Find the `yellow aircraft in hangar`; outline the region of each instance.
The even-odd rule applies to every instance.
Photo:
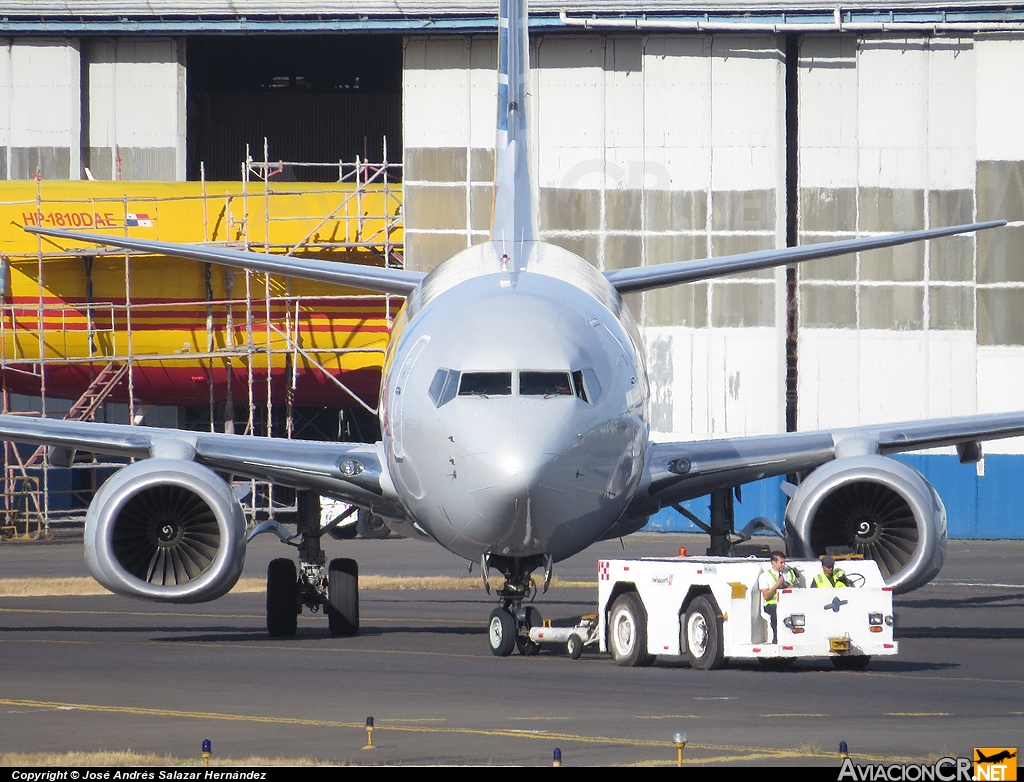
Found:
[[[278,254],[381,266],[401,261],[400,185],[382,183],[377,168],[368,183],[254,183],[247,193],[242,182],[0,182],[0,221],[10,229],[0,234],[0,282],[3,294],[0,328],[5,386],[11,392],[78,400],[103,372],[110,374],[132,361],[132,393],[136,403],[196,406],[248,399],[250,387],[256,404],[265,404],[268,387],[274,403],[283,403],[289,385],[295,405],[341,407],[361,401],[371,408],[376,403],[391,320],[402,300],[368,292],[275,275],[271,278],[151,253],[131,254],[108,248],[69,248],[66,241],[24,233],[19,226],[80,230],[122,238],[135,238],[267,250]],[[124,379],[109,389],[109,400],[127,401],[129,384]]]

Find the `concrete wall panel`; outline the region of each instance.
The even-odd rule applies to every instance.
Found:
[[[977,138],[977,154],[979,160],[1015,161],[1024,160],[1024,138],[1019,131],[1024,125],[1024,35],[979,35],[975,37],[977,108],[976,120]]]
[[[473,180],[493,181],[494,169],[493,152],[496,136],[496,105],[497,87],[494,74],[497,62],[497,41],[489,38],[473,38],[471,42],[469,83],[470,95],[469,115],[470,131],[468,143],[471,148],[488,152],[489,166],[480,169],[479,164],[486,161],[478,161],[478,166],[473,173]],[[532,118],[533,108],[530,95],[527,95],[527,108]]]
[[[948,190],[973,188],[977,156],[976,121],[976,87],[977,83],[974,42],[971,38],[957,39],[931,38],[928,44],[927,133],[928,155],[928,184],[930,188]],[[937,215],[932,215],[932,225],[944,224],[936,220]]]
[[[605,156],[604,39],[599,37],[575,38],[545,38],[540,39],[536,68],[537,97],[533,105],[538,118],[539,154],[536,162],[540,186],[576,189],[603,189],[607,168]]]
[[[13,118],[11,112],[12,70],[11,39],[0,39],[0,151],[0,163],[3,167],[3,174],[0,178],[7,178],[8,152],[11,141],[11,131]]]
[[[800,406],[805,429],[835,428],[934,417],[965,415],[980,410],[973,372],[965,372],[964,367],[973,368],[976,362],[976,345],[970,331],[932,331],[923,340],[920,334],[885,331],[845,331],[806,329],[801,335]]]
[[[975,367],[977,363],[977,345],[971,331],[964,329],[930,330],[925,348],[927,352],[927,417],[950,417],[968,414],[978,411],[977,388],[973,372],[964,371],[965,367]]]
[[[470,89],[469,74],[471,40],[466,38],[427,39],[411,39],[406,43],[403,91],[403,135],[406,149],[421,147],[468,147]]]
[[[858,179],[861,185],[890,188],[924,187],[927,177],[928,51],[921,39],[872,37],[861,40],[858,53],[858,133],[859,155]]]
[[[784,64],[775,37],[751,38],[715,37],[712,49],[712,91],[711,98],[713,163],[712,174],[714,190],[739,190],[777,187],[784,158],[783,127],[783,106]]]
[[[653,189],[705,191],[710,187],[710,158],[707,153],[711,132],[711,38],[699,36],[648,37],[644,51],[644,125],[646,162],[650,171],[659,175],[659,182],[647,186]]]
[[[186,93],[185,86],[184,43],[173,39],[103,39],[84,42],[83,51],[83,67],[87,69],[88,94],[87,141],[87,158],[83,163],[96,179],[153,180],[181,180],[185,178]]]
[[[749,435],[773,433],[782,430],[782,369],[774,347],[777,337],[774,328],[745,328],[741,329],[714,329],[709,332],[708,371],[709,418],[707,435],[722,436],[742,432]]]
[[[79,178],[81,121],[79,42],[75,39],[44,39],[25,38],[12,40],[8,50],[8,78],[4,87],[9,96],[6,101],[7,113],[4,122],[10,129],[10,164],[6,172],[11,178],[22,179],[31,178],[38,170],[43,177],[60,179]]]
[[[832,189],[851,188],[857,183],[857,118],[858,108],[857,97],[856,38],[843,36],[804,38],[800,48],[800,168],[801,181],[807,185]]]

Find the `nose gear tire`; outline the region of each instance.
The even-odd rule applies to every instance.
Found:
[[[540,645],[530,640],[528,636],[521,635],[517,633],[516,640],[516,647],[520,654],[526,656],[533,656],[539,653],[540,649]],[[541,627],[543,623],[542,616],[539,610],[535,607],[526,607],[526,616],[524,629],[527,633],[532,627]]]
[[[499,607],[494,609],[491,613],[488,625],[488,641],[491,652],[496,656],[503,657],[509,656],[515,647],[517,635],[515,621],[511,614],[503,608]]]

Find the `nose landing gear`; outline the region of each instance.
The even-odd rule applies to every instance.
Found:
[[[536,588],[529,575],[538,567],[546,565],[545,591],[550,579],[550,557],[542,555],[523,558],[485,556],[482,563],[485,585],[488,590],[487,569],[493,566],[505,575],[505,584],[496,593],[502,605],[491,612],[488,624],[488,644],[493,655],[501,657],[509,656],[515,648],[523,656],[536,655],[540,650],[540,645],[530,639],[530,628],[542,626],[543,620],[540,612],[535,606],[523,606],[524,599],[536,594]]]
[[[540,611],[536,607],[530,606],[524,607],[520,604],[495,608],[491,613],[488,626],[488,641],[492,654],[500,657],[509,656],[514,649],[524,656],[535,656],[540,650],[540,645],[530,639],[530,629],[542,626],[543,622]]]

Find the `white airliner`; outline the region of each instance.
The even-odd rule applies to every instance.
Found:
[[[600,540],[637,531],[655,511],[712,492],[722,499],[712,519],[712,539],[718,552],[741,536],[731,531],[731,493],[742,484],[770,476],[801,475],[786,512],[786,535],[790,554],[811,557],[842,546],[877,560],[891,587],[906,591],[928,582],[942,565],[946,538],[945,510],[937,494],[921,474],[888,454],[957,444],[964,462],[980,458],[980,440],[1024,434],[1024,412],[826,431],[695,442],[652,443],[649,438],[649,384],[638,330],[621,297],[626,293],[994,227],[994,222],[604,272],[577,256],[539,239],[530,184],[527,127],[528,40],[524,0],[503,0],[500,8],[495,193],[490,240],[458,254],[429,273],[26,227],[36,234],[357,287],[406,297],[387,351],[380,405],[383,440],[366,444],[311,442],[0,415],[0,438],[54,446],[53,457],[66,459],[75,449],[137,459],[105,482],[88,510],[85,537],[87,563],[96,579],[113,592],[162,601],[197,602],[217,598],[232,588],[242,569],[246,541],[243,514],[222,474],[242,475],[295,487],[308,498],[326,494],[372,511],[401,532],[426,535],[458,555],[482,564],[485,586],[491,569],[505,576],[487,634],[494,654],[533,653],[527,630],[540,616],[524,603],[534,570],[545,569],[545,587],[553,564]],[[298,525],[299,569],[291,559],[274,560],[268,574],[268,629],[272,635],[292,635],[301,606],[325,607],[333,634],[358,631],[357,567],[351,559],[335,559],[326,568],[316,503],[307,500]]]

